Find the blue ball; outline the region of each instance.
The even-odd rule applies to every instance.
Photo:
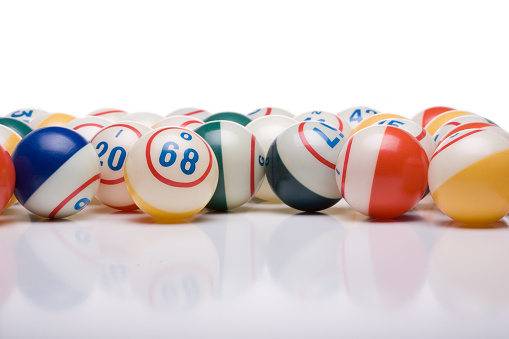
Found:
[[[94,196],[99,185],[100,175],[99,159],[92,145],[78,133],[70,129],[63,127],[52,126],[38,129],[26,135],[18,144],[12,155],[16,173],[16,183],[14,193],[19,202],[26,208],[33,213],[40,216],[50,218],[63,218],[78,212],[86,206]]]

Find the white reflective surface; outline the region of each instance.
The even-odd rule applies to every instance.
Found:
[[[0,214],[0,338],[305,338],[506,338],[509,332],[509,229],[505,219],[482,228],[469,228],[447,219],[427,197],[414,211],[390,222],[373,221],[355,212],[342,202],[320,214],[304,214],[280,204],[250,203],[229,213],[204,212],[184,224],[156,224],[153,219],[141,213],[118,213],[97,203],[64,221],[39,220],[17,204]]]

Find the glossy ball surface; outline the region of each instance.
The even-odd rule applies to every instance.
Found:
[[[431,160],[429,170],[429,188],[435,202],[442,211],[451,218],[463,223],[485,224],[499,220],[509,212],[509,141],[497,134],[479,129],[470,129],[461,131],[449,137],[441,143],[435,152]]]
[[[16,178],[14,165],[10,155],[3,146],[0,146],[0,212],[6,207],[10,201],[14,191],[15,183]]]
[[[210,200],[216,188],[218,179],[218,169],[216,157],[208,144],[196,133],[186,129],[175,127],[163,127],[144,134],[133,146],[126,159],[124,176],[130,194],[136,205],[146,213],[157,219],[164,221],[173,221],[183,219],[191,216],[202,210]]]
[[[310,111],[298,115],[293,118],[298,122],[305,121],[316,121],[324,123],[339,130],[347,137],[351,134],[352,130],[349,124],[345,123],[339,116],[333,113],[324,111]]]
[[[40,128],[32,132],[23,138],[19,143],[12,155],[16,173],[15,196],[22,205],[34,214],[48,218],[63,218],[78,212],[88,205],[98,188],[100,176],[99,160],[91,144],[76,132],[66,128],[57,126]]]
[[[87,116],[79,118],[69,121],[64,127],[71,129],[77,132],[81,135],[87,140],[90,141],[100,130],[109,125],[112,124],[112,121],[98,116]]]
[[[435,149],[434,143],[430,134],[422,127],[417,123],[411,120],[398,118],[391,118],[382,120],[376,123],[376,125],[385,125],[400,128],[409,133],[417,139],[425,151],[429,160],[431,157]]]
[[[341,199],[341,195],[334,181],[334,171],[337,158],[341,149],[346,142],[346,137],[342,132],[326,124],[313,121],[309,121],[292,125],[280,134],[269,148],[267,155],[268,164],[266,171],[268,182],[279,199],[289,206],[296,209],[309,212],[322,210],[332,206]]]
[[[217,159],[219,170],[219,178],[217,187],[215,193],[206,207],[215,210],[221,211],[228,210],[241,206],[252,198],[258,190],[265,175],[265,155],[262,147],[254,135],[246,128],[238,124],[228,121],[215,121],[206,123],[195,130],[211,147]]]
[[[350,206],[360,213],[375,218],[389,219],[399,216],[407,212],[417,204],[426,192],[427,184],[428,158],[425,151],[416,139],[407,132],[399,128],[391,126],[375,125],[366,128],[351,136],[339,156],[336,168],[336,182],[344,198]]]
[[[151,128],[140,123],[132,122],[127,122],[121,123],[120,121],[104,128],[95,135],[91,142],[100,160],[101,172],[101,177],[100,184],[95,196],[99,201],[108,206],[120,210],[134,210],[138,208],[132,199],[127,189],[124,178],[124,171],[125,161],[128,154],[133,146],[142,135],[152,130]]]
[[[199,108],[191,107],[186,107],[188,108],[183,108],[173,111],[166,115],[166,117],[179,116],[186,116],[196,118],[202,120],[202,121],[211,115],[211,113],[205,110]]]
[[[18,134],[23,138],[25,136],[29,133],[33,131],[33,128],[28,124],[20,120],[14,119],[16,118],[6,117],[0,117],[0,125],[3,125],[10,128]]]
[[[30,121],[30,126],[34,129],[50,126],[63,126],[77,118],[69,114],[63,113],[54,113],[51,114],[40,116]]]
[[[191,116],[179,115],[174,116],[170,116],[163,119],[155,124],[152,128],[167,127],[180,127],[192,130],[194,130],[205,123],[201,120]]]

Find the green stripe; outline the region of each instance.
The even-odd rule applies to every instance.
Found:
[[[227,204],[224,175],[222,150],[221,143],[221,121],[215,121],[206,123],[197,128],[195,132],[201,136],[211,147],[216,157],[218,164],[219,175],[217,187],[210,201],[205,207],[215,210],[222,211],[227,210]]]

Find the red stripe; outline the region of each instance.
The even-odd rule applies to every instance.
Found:
[[[109,185],[113,185],[121,183],[125,181],[125,179],[122,175],[122,177],[115,179],[112,180],[104,179],[101,178],[100,183],[102,184]]]
[[[175,129],[184,130],[180,127],[168,127],[166,128],[160,129],[150,137],[147,143],[146,150],[146,156],[147,164],[153,176],[161,182],[167,185],[177,187],[192,187],[197,185],[204,181],[207,176],[211,170],[213,161],[211,149],[203,138],[196,134],[194,136],[200,138],[207,148],[209,156],[209,163],[207,168],[202,176],[196,180],[191,182],[179,182],[168,179],[158,173],[154,166],[150,155],[150,151],[153,140],[158,134],[164,131],[171,129]],[[187,129],[183,131],[188,131]]]
[[[420,141],[426,136],[427,131],[423,128],[420,134],[417,136],[416,137],[417,140]]]
[[[335,165],[324,158],[314,150],[307,140],[303,129],[306,122],[301,122],[298,127],[298,130],[299,136],[303,144],[308,151],[319,161],[328,167],[334,170],[335,169]]]
[[[203,122],[195,120],[189,120],[191,121],[187,121],[181,124],[181,125],[179,126],[184,128],[191,124],[196,123],[203,124]]]
[[[86,188],[92,183],[100,179],[100,174],[97,174],[91,178],[79,187],[66,198],[49,214],[49,218],[54,218],[57,213],[73,198]]]
[[[446,126],[449,125],[457,126],[461,124],[458,122],[449,122],[445,124]]]
[[[256,141],[254,134],[252,134],[251,139],[251,157],[250,176],[250,191],[251,197],[253,197],[255,193],[255,182],[254,178],[255,172],[255,139]]]
[[[77,130],[84,127],[94,127],[103,128],[104,126],[99,124],[93,123],[87,123],[85,124],[79,125],[73,128],[75,130]]]
[[[267,110],[265,114],[266,115],[270,115],[272,110],[272,108],[267,108]]]
[[[352,143],[354,137],[353,136],[349,138],[348,143],[346,147],[346,151],[345,158],[343,165],[342,173],[341,190],[341,194],[344,198],[345,182],[347,171],[350,154],[351,147]]]
[[[435,152],[431,158],[430,161],[434,159],[433,158],[445,149],[462,139],[468,136],[478,132],[479,132],[483,131],[479,129],[478,130],[474,130],[464,134],[456,139],[455,139],[440,149]],[[445,140],[444,138],[443,140]]]
[[[205,110],[198,110],[196,111],[195,111],[184,114],[183,115],[187,116],[194,115],[200,113],[205,112]]]
[[[461,124],[454,128],[444,135],[439,141],[436,148],[444,141],[449,137],[454,134],[466,129],[474,129],[482,128],[490,126],[494,126],[495,125],[485,122],[471,122],[473,123],[469,123]]]
[[[130,211],[135,210],[140,208],[135,204],[133,204],[125,206],[115,206],[103,203],[104,205],[114,209],[125,211]]]
[[[97,134],[92,138],[91,142],[93,142],[96,137],[104,131],[115,127],[124,127],[133,131],[137,136],[139,139],[142,135],[143,134],[134,127],[126,124],[113,124],[103,129]]]
[[[377,159],[369,201],[368,215],[375,218],[393,218],[403,214],[409,210],[420,200],[426,189],[427,185],[428,159],[426,154],[421,145],[411,136],[405,131],[395,127],[388,126],[384,133]]]
[[[439,115],[448,111],[455,110],[452,108],[440,106],[436,106],[438,107],[433,107],[428,109],[424,111],[422,118],[422,127],[425,127],[432,119],[438,115]]]
[[[334,115],[338,120],[339,124],[339,125],[338,129],[342,132],[343,132],[343,126],[344,128],[342,120],[338,117],[340,116]]]
[[[107,111],[94,114],[92,115],[94,116],[98,116],[107,114],[112,113],[127,113],[127,112],[120,110],[113,110],[111,111]]]

